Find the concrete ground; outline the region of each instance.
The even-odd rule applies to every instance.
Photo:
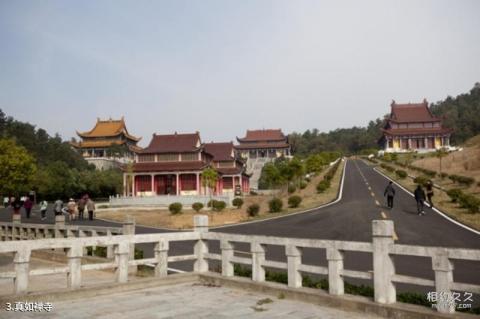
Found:
[[[142,319],[151,318],[299,318],[343,318],[347,319],[362,318],[381,318],[376,316],[349,312],[336,309],[295,301],[270,297],[260,293],[253,293],[243,290],[198,284],[187,283],[171,286],[167,286],[116,293],[105,296],[99,296],[75,300],[59,301],[53,302],[53,310],[49,312],[5,312],[3,305],[0,311],[0,317],[5,319],[12,318],[67,318],[71,319],[88,318]]]

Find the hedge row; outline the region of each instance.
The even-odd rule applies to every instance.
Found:
[[[470,213],[474,214],[475,213],[479,213],[480,209],[480,199],[473,195],[463,193],[463,191],[459,189],[452,189],[447,191],[447,195],[450,197],[452,202],[457,203],[463,208],[467,209]]]
[[[329,169],[324,176],[322,180],[316,185],[317,193],[322,193],[328,189],[331,185],[331,181],[333,178],[341,162],[340,160],[331,167]]]

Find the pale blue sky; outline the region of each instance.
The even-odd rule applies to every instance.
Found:
[[[226,0],[212,1],[29,1],[0,0],[0,108],[8,114],[47,129],[51,135],[58,131],[65,139],[75,135],[75,130],[89,130],[98,118],[118,118],[124,115],[131,133],[143,137],[142,145],[148,143],[153,132],[162,133],[200,131],[204,140],[228,141],[243,135],[246,129],[263,128],[282,128],[285,133],[315,128],[321,131],[366,124],[388,112],[391,99],[401,102],[427,100],[434,101],[469,91],[480,78],[480,1],[265,1]]]

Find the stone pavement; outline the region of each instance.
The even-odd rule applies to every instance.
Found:
[[[252,293],[244,290],[188,283],[171,286],[163,286],[154,288],[137,290],[94,297],[73,300],[53,302],[53,308],[51,312],[22,313],[5,311],[3,304],[0,313],[0,317],[4,319],[15,318],[67,318],[71,319],[88,318],[116,319],[179,318],[294,318],[302,319],[311,318],[333,318],[357,319],[381,318],[376,316],[359,313],[354,313],[326,307],[268,296],[260,293]]]

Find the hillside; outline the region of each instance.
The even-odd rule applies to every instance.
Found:
[[[448,174],[454,174],[467,176],[475,178],[476,181],[480,181],[480,134],[464,142],[462,151],[453,152],[442,159],[442,171]],[[414,162],[413,165],[432,170],[439,171],[439,159],[434,157],[425,157]]]

